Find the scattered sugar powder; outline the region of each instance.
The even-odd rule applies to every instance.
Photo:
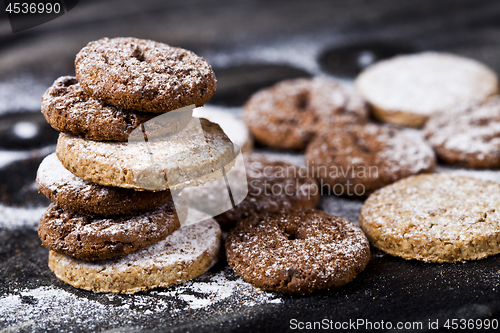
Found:
[[[194,309],[202,308],[219,302],[234,296],[238,297],[238,303],[248,306],[253,306],[266,303],[281,303],[282,301],[278,294],[266,292],[254,287],[239,277],[235,280],[229,280],[223,270],[213,275],[208,282],[196,282],[190,281],[181,285],[177,286],[174,290],[165,292],[152,292],[159,295],[176,297],[186,302],[189,308]]]
[[[198,309],[208,311],[213,310],[213,306],[224,301],[224,309],[230,309],[236,306],[254,306],[264,304],[279,304],[283,301],[278,294],[265,292],[252,286],[239,278],[235,278],[228,267],[216,273],[208,273],[197,279],[170,288],[165,291],[154,291],[144,294],[129,295],[99,294],[87,293],[93,296],[96,300],[89,299],[83,295],[78,296],[65,290],[52,286],[42,286],[35,289],[16,289],[0,298],[0,332],[16,332],[20,330],[40,330],[64,328],[68,324],[75,330],[92,330],[103,326],[110,327],[148,323],[148,318],[162,316],[169,320],[180,318],[189,311]],[[134,318],[131,322],[127,322],[124,318]],[[86,294],[87,292],[77,291]]]
[[[47,207],[25,208],[10,207],[0,204],[0,228],[27,228],[36,230],[38,226],[40,219],[45,211]]]

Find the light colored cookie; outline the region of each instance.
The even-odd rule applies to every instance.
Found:
[[[458,105],[475,101],[481,101],[492,95],[498,94],[498,78],[494,71],[478,61],[446,53],[426,52],[418,54],[400,56],[379,62],[367,68],[357,77],[355,84],[358,91],[369,103],[372,107],[374,116],[382,121],[395,124],[412,127],[421,127],[432,114],[448,110]]]
[[[97,217],[93,218],[64,209],[52,203],[42,217],[38,229],[38,234],[44,247],[79,259],[92,260],[111,258],[125,255],[164,239],[180,227],[180,220],[186,219],[187,207],[176,208],[173,201],[146,212],[129,215],[122,215],[111,218]]]
[[[196,109],[192,112],[194,117],[202,117],[214,123],[218,124],[233,143],[240,147],[241,151],[246,153],[251,151],[253,147],[253,141],[248,128],[244,121],[236,117],[233,112],[226,111],[221,108],[206,105]]]
[[[464,107],[453,113],[439,113],[430,118],[424,129],[425,136],[428,141],[434,148],[440,159],[446,163],[457,164],[470,168],[496,168],[500,167],[500,97],[491,97],[484,103]]]
[[[500,252],[500,184],[494,182],[448,173],[420,175],[407,178],[381,189],[371,195],[363,205],[360,216],[360,225],[372,244],[386,253],[408,259],[415,259],[428,262],[452,262],[481,259]]]
[[[106,186],[113,186],[143,190],[164,190],[168,188],[172,190],[202,184],[208,180],[222,176],[222,166],[230,167],[235,157],[234,146],[218,125],[214,124],[203,118],[193,118],[190,124],[179,132],[165,138],[146,141],[142,138],[142,132],[132,133],[131,138],[137,137],[137,141],[121,142],[97,142],[61,133],[57,144],[56,153],[63,166],[77,176],[90,182]]]
[[[165,239],[128,255],[114,259],[103,260],[91,262],[75,259],[66,255],[50,251],[49,256],[49,267],[59,279],[77,288],[99,292],[126,293],[132,294],[139,291],[178,284],[201,275],[216,263],[219,257],[221,246],[221,231],[219,226],[212,218],[194,224],[184,225]]]

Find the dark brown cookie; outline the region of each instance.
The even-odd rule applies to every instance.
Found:
[[[500,97],[492,97],[483,103],[470,105],[458,109],[454,112],[445,112],[437,114],[431,117],[426,124],[424,131],[425,137],[435,150],[440,160],[450,164],[456,164],[470,168],[500,168]]]
[[[252,217],[244,220],[231,230],[225,244],[228,263],[237,274],[247,281],[263,289],[287,293],[305,294],[320,289],[327,289],[343,285],[354,279],[356,275],[363,271],[369,260],[370,254],[369,243],[362,231],[351,223],[339,217],[315,210],[306,211],[292,211],[285,213],[278,213],[264,218]]]
[[[52,127],[61,132],[72,134],[92,140],[103,141],[127,141],[131,132],[140,125],[158,116],[158,113],[142,112],[137,112],[106,104],[86,94],[81,88],[75,77],[67,76],[58,78],[42,97],[42,111],[47,121]],[[161,125],[156,128],[148,127],[148,135],[153,135],[155,131],[160,135],[164,135],[181,130],[190,122],[193,110],[179,111],[168,112],[169,121],[162,121]]]
[[[386,125],[365,124],[367,125],[350,125],[342,129],[334,128],[323,128],[320,135],[315,138],[307,148],[305,156],[310,175],[317,179],[320,186],[326,191],[336,195],[342,195],[363,197],[368,195],[377,189],[409,176],[433,171],[436,163],[434,154],[431,148],[415,130],[405,130]]]
[[[78,53],[75,60],[75,66],[76,76],[84,91],[95,98],[114,106],[141,111],[161,113],[173,110],[193,104],[200,107],[209,100],[215,91],[217,83],[214,72],[208,62],[190,51],[149,40],[133,38],[104,38],[97,41],[91,42]]]
[[[362,229],[375,247],[389,254],[407,259],[415,259],[427,262],[462,262],[466,260],[477,260],[500,253],[500,183],[484,180],[453,173],[442,172],[437,174],[419,175],[406,178],[377,191],[366,200],[361,210],[359,220]]]
[[[245,199],[239,203],[236,207],[214,217],[224,229],[235,227],[236,223],[248,217],[281,211],[296,209],[311,209],[317,206],[319,198],[319,190],[315,180],[307,176],[307,170],[302,170],[298,167],[283,161],[271,161],[259,154],[246,154],[244,159],[246,167],[242,168],[239,160],[231,172],[237,172],[238,175],[231,174],[233,180],[245,181],[245,176],[248,184],[248,193]],[[218,200],[211,197],[211,193],[223,193],[226,189],[226,184],[223,178],[219,178],[211,188],[201,188],[185,189],[182,193],[183,198],[205,212],[214,215],[218,214]],[[232,196],[239,195],[235,192],[242,188],[232,186]]]
[[[79,259],[90,260],[95,260],[115,257],[125,255],[164,239],[181,226],[172,200],[169,203],[147,212],[138,214],[111,218],[94,218],[67,210],[59,207],[55,204],[51,204],[41,219],[38,231],[38,235],[42,241],[42,245],[56,252],[62,253]]]
[[[171,195],[169,190],[154,192],[150,191],[137,191],[130,189],[104,186],[86,181],[74,175],[64,167],[58,159],[55,152],[45,158],[40,165],[37,174],[36,180],[39,191],[56,204],[61,207],[82,214],[92,216],[113,216],[147,211],[167,203],[171,200]]]
[[[364,123],[368,115],[368,110],[363,100],[351,89],[337,81],[321,78],[312,79],[298,79],[283,81],[271,87],[258,91],[248,100],[244,107],[244,118],[256,140],[262,144],[275,148],[292,149],[300,150],[305,148],[307,144],[315,135],[318,125],[327,123],[333,128],[341,126],[346,123]]]

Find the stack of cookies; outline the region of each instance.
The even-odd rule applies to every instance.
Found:
[[[198,218],[199,223],[180,225],[186,219],[187,209],[181,202],[172,200],[172,191],[199,184],[220,176],[220,169],[234,161],[234,146],[219,126],[205,119],[192,117],[192,110],[208,101],[215,90],[217,81],[211,67],[205,60],[186,50],[151,41],[132,38],[105,38],[89,44],[78,53],[75,63],[77,77],[63,77],[56,80],[43,96],[42,111],[48,122],[61,133],[57,145],[56,153],[48,156],[40,165],[37,176],[37,184],[40,191],[53,201],[42,218],[38,232],[44,246],[50,249],[49,266],[59,279],[76,287],[99,292],[131,293],[160,286],[164,287],[201,275],[215,263],[219,256],[221,231],[219,225],[212,219]]]

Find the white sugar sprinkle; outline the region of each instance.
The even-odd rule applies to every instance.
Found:
[[[123,326],[123,318],[135,318],[147,324],[147,318],[161,315],[176,318],[192,310],[199,309],[209,310],[215,305],[223,301],[231,305],[223,307],[229,311],[233,306],[254,306],[262,304],[279,304],[283,302],[278,294],[265,292],[252,286],[239,278],[233,280],[226,277],[228,269],[211,275],[206,281],[190,281],[163,291],[153,291],[144,295],[123,296],[119,295],[111,295],[100,301],[91,300],[56,287],[50,286],[42,286],[35,289],[28,289],[14,290],[0,298],[0,321],[5,328],[0,332],[15,332],[21,329],[57,329],[69,324],[88,330],[94,330],[104,323],[109,327]],[[184,304],[179,307],[179,302]]]

